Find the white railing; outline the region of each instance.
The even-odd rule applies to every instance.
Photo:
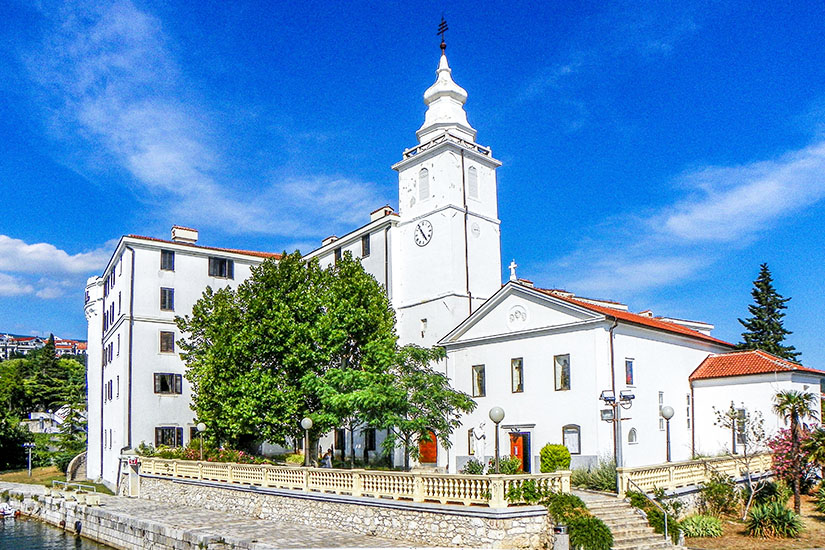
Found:
[[[743,477],[748,469],[754,474],[763,474],[771,470],[771,456],[768,452],[751,457],[746,467],[741,458],[721,457],[679,462],[667,463],[653,466],[629,468],[617,468],[620,492],[623,496],[629,489],[628,480],[632,480],[638,487],[645,491],[651,491],[655,488],[666,489],[672,489],[699,484],[708,480],[713,473],[717,473],[735,478]]]
[[[309,468],[294,466],[283,466],[172,460],[142,456],[140,460],[140,474],[161,477],[213,481],[243,485],[372,497],[423,502],[427,501],[468,505],[484,505],[492,507],[504,507],[521,503],[507,501],[505,497],[509,489],[532,480],[538,487],[559,492],[570,492],[570,471],[531,475],[475,475],[345,469]]]

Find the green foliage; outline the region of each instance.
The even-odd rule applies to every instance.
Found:
[[[27,454],[24,448],[22,447],[23,443],[30,440],[30,435],[28,431],[20,427],[18,418],[7,413],[0,411],[0,471],[22,468],[26,466],[27,460]]]
[[[632,506],[644,511],[647,517],[648,523],[656,533],[664,533],[664,515],[642,492],[629,491],[625,494]],[[674,543],[678,541],[678,533],[680,525],[677,518],[683,506],[680,501],[667,499],[663,489],[654,489],[654,500],[664,509],[667,514],[668,533]]]
[[[789,499],[793,496],[792,490],[785,481],[780,479],[775,481],[768,481],[763,484],[762,488],[758,490],[754,497],[753,504],[757,505],[775,502],[785,505]],[[742,498],[746,503],[750,495],[751,489],[746,484],[742,491]]]
[[[825,514],[825,481],[820,486],[818,490],[815,495],[815,509],[819,512]]]
[[[785,390],[777,393],[774,398],[773,410],[782,417],[790,421],[790,428],[791,444],[789,449],[790,465],[789,472],[792,484],[794,497],[794,512],[799,515],[801,508],[801,495],[803,491],[802,484],[805,477],[805,470],[806,462],[803,458],[803,451],[801,442],[804,430],[801,422],[808,417],[816,419],[819,411],[815,404],[818,398],[814,393],[794,390]]]
[[[792,333],[783,327],[784,310],[788,308],[786,304],[791,298],[783,298],[774,288],[771,274],[767,264],[763,263],[760,267],[760,271],[751,293],[755,303],[747,307],[751,317],[745,320],[739,319],[745,330],[742,334],[743,342],[739,343],[737,348],[748,350],[760,349],[786,359],[794,361],[800,354],[794,347],[783,344],[784,338]]]
[[[515,456],[504,455],[499,457],[499,470],[501,475],[512,475],[523,474],[521,459]],[[487,472],[489,474],[495,474],[495,459],[491,458],[488,463]]]
[[[570,468],[571,456],[569,451],[564,445],[547,443],[540,451],[540,470],[543,474],[560,470],[566,470]]]
[[[465,463],[460,472],[461,473],[467,475],[483,475],[485,472],[485,465],[479,460],[475,458],[471,458]]]
[[[654,507],[650,507],[646,512],[648,523],[654,530],[657,533],[664,533],[664,514],[658,509]],[[678,540],[680,525],[674,515],[668,513],[667,518],[668,534],[675,544]]]
[[[607,492],[616,492],[616,466],[614,460],[601,459],[596,468],[584,468],[574,469],[571,474],[571,483],[575,486],[591,490],[595,490]]]
[[[746,531],[748,535],[761,538],[797,538],[804,527],[800,516],[780,503],[769,503],[755,506],[751,508],[746,521]]]
[[[703,514],[718,517],[731,514],[735,514],[741,501],[737,494],[737,490],[734,482],[731,478],[714,473],[706,483],[704,483],[699,493],[699,509]]]
[[[304,462],[304,458],[303,454],[294,453],[286,455],[285,460],[286,464],[298,465],[302,465]]]
[[[588,550],[610,550],[613,544],[613,536],[608,527],[599,519],[590,515],[579,515],[568,518],[567,522],[569,535],[570,548]]]
[[[577,496],[570,493],[552,493],[546,498],[544,503],[548,509],[548,513],[552,519],[557,523],[563,523],[571,517],[577,515],[577,511],[586,509],[586,505],[582,499]]]
[[[702,537],[710,537],[714,538],[722,536],[723,532],[722,523],[720,519],[712,516],[702,515],[690,515],[680,522],[679,526],[685,537],[697,538]]]
[[[808,460],[818,465],[822,468],[825,468],[825,428],[820,426],[811,431],[809,437],[803,446],[803,451],[808,455]],[[821,403],[822,410],[825,410],[825,398]],[[820,421],[824,418],[821,410],[820,415]]]

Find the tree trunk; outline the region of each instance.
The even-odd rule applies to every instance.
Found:
[[[353,468],[355,467],[354,462],[355,457],[354,444],[354,427],[351,423],[349,427],[350,443],[350,448],[349,457],[350,467]]]
[[[799,437],[798,420],[794,414],[791,419],[792,441],[792,453],[793,459],[792,463],[793,477],[794,508],[795,514],[800,514],[801,510],[801,461],[799,445]]]
[[[404,438],[404,470],[409,472],[410,468],[410,461],[409,436]]]

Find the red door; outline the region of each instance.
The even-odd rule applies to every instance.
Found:
[[[529,434],[525,433],[510,433],[510,457],[516,457],[520,460],[522,472],[530,472],[529,453]]]
[[[429,440],[425,442],[422,438],[419,442],[419,462],[422,463],[433,464],[437,463],[437,450],[438,446],[436,436],[431,430],[429,433]]]

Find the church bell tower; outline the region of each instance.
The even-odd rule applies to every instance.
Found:
[[[468,93],[454,82],[442,39],[436,82],[424,92],[424,102],[427,107],[424,123],[416,133],[419,144],[403,152],[403,159],[392,167],[399,176],[399,222],[394,243],[399,253],[393,269],[395,283],[393,301],[399,317],[400,342],[431,346],[458,324],[501,287],[500,223],[498,219],[496,169],[502,164],[493,157],[490,149],[476,143],[476,130],[469,124],[464,107]]]

